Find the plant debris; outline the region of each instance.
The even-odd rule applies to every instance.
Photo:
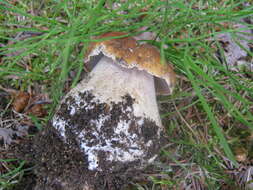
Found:
[[[29,93],[20,91],[21,92],[17,92],[15,95],[14,100],[12,106],[13,106],[13,110],[20,113],[23,111],[28,104],[29,103],[30,95]]]
[[[233,27],[240,31],[239,32],[231,34],[232,33],[224,33],[217,36],[217,39],[221,45],[224,51],[224,56],[225,60],[222,62],[225,62],[228,67],[233,70],[239,71],[239,70],[244,68],[249,71],[253,72],[253,61],[252,56],[247,52],[249,52],[253,53],[253,48],[252,44],[253,38],[253,33],[252,29],[245,29],[248,25],[253,23],[253,19],[251,18],[247,18],[249,19],[243,19],[241,23],[239,24],[234,24]],[[223,60],[223,57],[219,59]]]
[[[0,143],[2,139],[3,140],[3,144],[6,145],[7,145],[11,144],[14,138],[14,134],[15,135],[19,137],[27,135],[23,132],[23,133],[19,131],[15,131],[11,129],[1,128],[0,129]]]

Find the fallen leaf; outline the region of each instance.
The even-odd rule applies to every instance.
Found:
[[[38,117],[43,117],[47,115],[47,113],[42,104],[37,104],[31,107],[31,108],[27,110],[26,114],[30,114]]]
[[[25,108],[28,104],[29,103],[30,95],[29,93],[20,91],[21,92],[19,92],[14,96],[14,100],[12,106],[13,106],[13,110],[19,113],[21,113]]]
[[[11,144],[14,139],[13,139],[15,135],[19,137],[24,136],[26,134],[25,131],[15,131],[11,129],[1,128],[0,129],[0,139],[2,138],[5,145],[7,145]]]

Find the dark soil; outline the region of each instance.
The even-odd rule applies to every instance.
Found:
[[[134,177],[139,175],[143,168],[145,161],[152,157],[159,152],[162,143],[161,142],[162,137],[157,137],[157,132],[158,126],[153,122],[145,117],[141,126],[137,123],[141,118],[135,117],[132,113],[134,99],[127,95],[122,98],[122,102],[114,103],[110,106],[104,103],[94,102],[94,97],[89,91],[78,95],[85,101],[79,105],[79,108],[74,115],[70,115],[70,109],[67,105],[75,103],[73,97],[69,96],[60,107],[56,115],[69,122],[65,130],[65,141],[56,128],[50,123],[37,135],[33,138],[28,140],[21,145],[15,146],[16,156],[23,159],[36,166],[35,173],[37,180],[35,190],[83,190],[85,185],[94,190],[119,190],[124,189],[127,185]],[[100,150],[97,152],[99,160],[99,166],[101,170],[88,170],[89,162],[87,156],[84,150],[80,148],[80,142],[89,140],[88,146],[96,146],[115,136],[114,129],[117,124],[120,120],[132,122],[128,131],[131,134],[136,134],[143,143],[141,146],[145,153],[142,158],[136,160],[131,162],[108,161],[108,152]],[[95,125],[90,122],[92,120],[98,120],[102,116],[108,116],[108,119],[103,124],[102,130],[98,131]],[[121,142],[116,140],[111,142],[113,146],[126,150],[130,149]],[[77,136],[82,130],[86,131],[83,139],[77,138]],[[91,133],[97,131],[101,135],[98,139]],[[148,147],[144,145],[151,139],[154,143]],[[93,104],[92,110],[88,108],[84,103]],[[122,139],[127,134],[120,134]]]
[[[32,172],[34,171],[30,171],[30,172],[24,174],[24,175],[17,185],[16,184],[12,190],[34,190],[34,189],[36,185],[37,176]],[[27,168],[31,167],[33,166],[29,165],[24,166]]]

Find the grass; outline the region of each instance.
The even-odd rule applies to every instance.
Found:
[[[181,189],[189,187],[196,189],[201,187],[209,189],[225,189],[225,185],[236,188],[237,181],[232,178],[237,176],[226,171],[237,171],[246,163],[238,162],[236,150],[241,149],[246,150],[247,156],[246,162],[253,159],[252,140],[253,130],[253,93],[252,70],[232,70],[230,65],[225,61],[225,52],[217,38],[218,34],[230,33],[238,43],[240,29],[233,27],[233,23],[239,23],[242,19],[252,16],[253,3],[246,0],[229,0],[225,1],[207,0],[175,0],[165,1],[155,0],[123,1],[119,7],[111,8],[117,1],[61,1],[61,3],[46,0],[42,1],[10,1],[0,0],[0,41],[3,45],[0,49],[0,85],[7,87],[25,91],[38,85],[41,93],[48,93],[53,103],[48,106],[49,115],[46,119],[32,118],[39,127],[49,120],[61,98],[69,89],[77,84],[83,71],[83,58],[89,43],[93,41],[92,37],[109,31],[118,31],[127,32],[131,36],[139,34],[138,28],[148,26],[147,30],[156,34],[159,40],[147,42],[156,46],[161,50],[161,55],[173,65],[178,76],[178,85],[173,95],[159,98],[161,113],[167,132],[170,144],[162,150],[161,166],[151,173],[147,173],[148,184],[137,183],[136,189]],[[9,185],[20,176],[16,171],[20,171],[21,162],[14,167],[9,167],[11,172],[2,174],[0,178],[1,184]],[[24,39],[16,37],[21,33],[31,36]],[[219,50],[222,63],[215,55]],[[253,26],[249,24],[244,27],[252,30]],[[246,7],[242,5],[247,2],[252,4]],[[253,54],[247,49],[250,58]],[[137,19],[144,15],[143,20]],[[0,160],[7,163],[9,160]],[[71,76],[71,72],[76,73]],[[16,80],[12,80],[14,76]]]

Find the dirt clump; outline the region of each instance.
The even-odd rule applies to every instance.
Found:
[[[135,117],[132,113],[134,99],[129,95],[122,96],[122,102],[114,103],[110,105],[96,101],[90,92],[86,92],[78,95],[85,101],[79,103],[76,107],[75,113],[70,114],[71,110],[70,104],[74,106],[75,102],[73,97],[69,96],[65,101],[67,103],[62,103],[55,115],[66,122],[64,135],[51,122],[40,132],[33,138],[29,140],[19,148],[16,147],[17,153],[20,157],[35,165],[36,185],[35,190],[83,190],[85,186],[93,190],[120,190],[125,188],[130,181],[142,171],[144,162],[151,158],[158,153],[162,143],[162,137],[157,135],[158,126],[152,121],[146,118]],[[140,148],[142,152],[140,158],[128,161],[123,158],[125,154],[130,154],[135,151],[139,151]],[[91,164],[89,148],[95,151],[94,155],[97,155],[97,165],[91,169]],[[128,123],[129,125],[126,132],[120,131],[116,132],[119,122]],[[131,138],[139,140],[135,146],[131,147]],[[108,118],[102,121],[102,126],[99,128],[97,123],[93,121],[100,121],[101,118]],[[110,145],[109,149],[113,149],[113,151],[120,150],[119,153],[113,153],[108,150],[108,141],[110,141]],[[111,159],[113,155],[119,159]],[[84,143],[86,148],[81,148]],[[103,147],[96,149],[93,147]],[[83,133],[82,137],[79,133]],[[127,137],[128,134],[132,137]]]

